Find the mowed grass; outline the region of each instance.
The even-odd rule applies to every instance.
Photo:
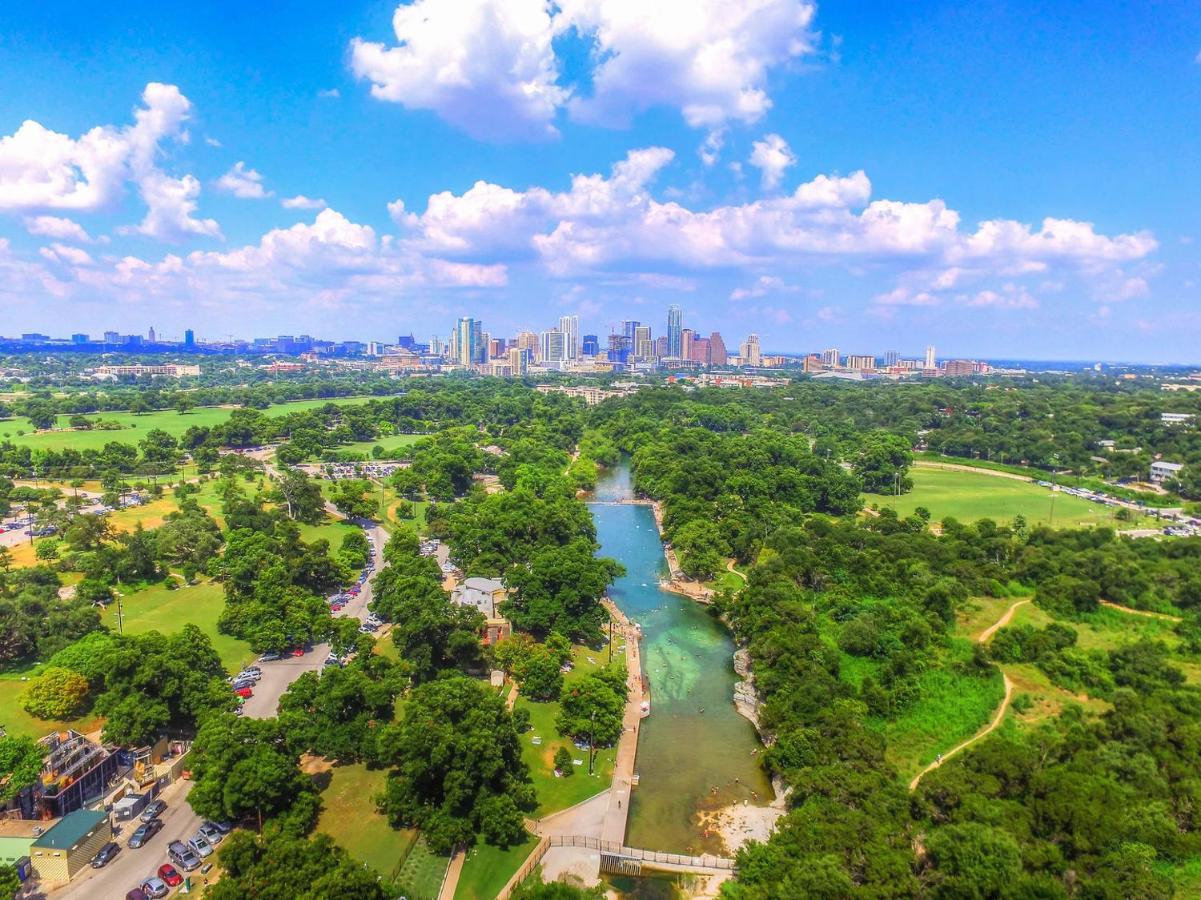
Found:
[[[326,515],[326,521],[318,525],[299,524],[301,539],[307,543],[312,543],[318,540],[327,540],[331,551],[335,552],[340,548],[345,535],[351,532],[360,530],[355,526]]]
[[[522,843],[503,849],[480,843],[468,852],[454,895],[455,900],[492,900],[497,897],[504,886],[534,850],[537,842],[533,836],[528,834]]]
[[[418,839],[409,852],[394,883],[408,900],[436,900],[450,861],[450,857],[433,854],[422,839]]]
[[[917,507],[925,507],[936,522],[949,517],[966,523],[987,517],[999,523],[1008,523],[1021,514],[1030,525],[1049,523],[1059,527],[1108,525],[1123,528],[1136,527],[1137,523],[1116,521],[1114,517],[1115,509],[1090,502],[1028,482],[982,473],[921,467],[920,463],[909,471],[914,484],[912,491],[897,497],[879,494],[864,494],[865,503],[895,510],[902,517],[912,514]],[[1055,500],[1052,524],[1052,496]]]
[[[0,677],[0,724],[9,736],[26,736],[34,738],[40,738],[54,731],[73,729],[84,733],[89,732],[98,727],[101,721],[97,716],[87,715],[79,719],[66,721],[38,719],[28,714],[21,706],[21,697],[27,683],[18,676]]]
[[[529,768],[539,803],[535,816],[541,817],[577,804],[608,788],[612,779],[615,757],[615,748],[597,749],[593,775],[589,777],[587,764],[588,750],[578,750],[569,738],[560,736],[554,724],[560,709],[559,702],[533,702],[519,695],[514,707],[529,710],[531,729],[520,736],[523,758]],[[607,650],[596,651],[577,645],[573,650],[573,670],[565,675],[565,689],[574,681],[602,667],[608,660]],[[555,777],[553,758],[559,747],[566,747],[575,759],[582,759],[583,765],[572,766],[574,775]],[[614,650],[614,664],[625,666],[624,653]],[[534,737],[541,738],[541,744],[533,744]]]
[[[391,454],[403,448],[408,447],[427,436],[420,434],[395,434],[379,436],[375,439],[367,441],[353,442],[336,448],[341,452],[361,453],[370,457],[375,446],[382,446],[386,459]]]
[[[224,607],[225,599],[222,587],[213,581],[201,580],[198,584],[169,591],[163,583],[123,595],[121,605],[124,634],[140,634],[156,630],[164,634],[173,634],[187,624],[193,624],[208,636],[227,670],[235,673],[240,666],[250,661],[254,654],[246,642],[217,632],[217,621]],[[103,623],[115,632],[119,629],[117,603],[108,606],[102,617]]]
[[[69,416],[59,416],[55,431],[35,432],[27,419],[17,418],[0,421],[0,436],[18,445],[39,449],[100,449],[110,442],[138,443],[150,429],[160,429],[178,438],[191,427],[211,427],[224,423],[236,407],[215,407],[200,407],[183,414],[175,410],[161,410],[139,415],[126,412],[103,412],[86,414],[89,419],[115,423],[121,427],[114,430],[69,430]],[[319,408],[330,402],[340,405],[364,403],[368,397],[355,397],[297,401],[273,405],[263,411],[265,415],[276,416]]]
[[[329,835],[355,859],[369,866],[389,884],[417,842],[418,833],[411,829],[393,829],[376,807],[374,797],[384,789],[386,774],[383,770],[369,770],[364,764],[336,766],[331,772],[331,781],[321,795],[322,809],[316,829]]]

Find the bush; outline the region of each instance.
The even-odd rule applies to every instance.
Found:
[[[574,767],[572,763],[572,755],[566,747],[560,747],[556,752],[554,756],[554,765],[561,775],[566,777],[574,774]]]
[[[62,720],[75,718],[86,709],[90,687],[88,679],[69,669],[58,667],[50,667],[29,683],[22,696],[22,707],[36,718]]]

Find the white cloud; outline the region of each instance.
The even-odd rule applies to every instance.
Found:
[[[324,208],[328,205],[324,199],[320,198],[310,198],[301,194],[292,197],[281,199],[281,207],[288,209],[300,209],[307,210]]]
[[[754,142],[749,160],[750,164],[761,170],[761,185],[764,190],[773,191],[779,186],[785,170],[796,163],[796,158],[786,141],[780,135],[772,133],[765,136],[763,140]]]
[[[71,219],[46,215],[27,217],[24,221],[25,228],[32,235],[53,238],[59,240],[68,240],[80,243],[91,243],[93,239],[81,225]]]
[[[905,287],[898,287],[890,291],[879,295],[872,299],[877,305],[886,307],[901,306],[931,306],[940,304],[940,298],[926,291],[915,292]]]
[[[690,126],[710,129],[710,141],[728,121],[757,122],[772,105],[766,87],[770,71],[812,52],[814,5],[806,0],[748,0],[734,5],[720,0],[648,3],[636,0],[419,0],[398,6],[393,17],[394,47],[356,37],[351,43],[351,67],[356,77],[370,81],[373,97],[431,111],[477,139],[546,138],[557,134],[553,121],[565,106],[577,120],[624,127],[635,113],[658,106],[678,108]],[[587,96],[579,95],[560,83],[563,67],[552,41],[574,35],[592,46]],[[702,158],[715,157],[713,147],[703,147]]]
[[[973,307],[988,307],[1004,309],[1035,309],[1040,306],[1039,302],[1026,288],[1013,284],[1005,284],[999,291],[989,290],[983,290],[970,297],[966,298],[967,305]]]
[[[774,293],[795,292],[797,287],[787,284],[781,277],[769,275],[761,275],[751,286],[733,289],[728,298],[733,301],[761,298]]]
[[[121,233],[134,233],[169,242],[178,242],[190,236],[221,237],[221,229],[214,219],[197,219],[192,216],[197,208],[196,200],[201,190],[200,182],[191,175],[173,178],[156,169],[152,169],[140,178],[139,191],[148,208],[146,215],[139,225],[120,229]]]
[[[220,190],[241,199],[262,199],[273,196],[273,192],[267,191],[262,182],[263,178],[261,174],[253,169],[247,168],[243,161],[239,161],[215,182],[215,186]]]
[[[418,0],[398,7],[393,18],[397,47],[355,38],[351,45],[351,65],[356,77],[371,81],[371,92],[377,99],[401,103],[409,108],[431,110],[454,125],[479,138],[545,138],[556,134],[553,122],[557,109],[566,101],[567,91],[557,85],[558,66],[551,43],[553,36],[551,17],[546,0]]]
[[[220,148],[224,145],[217,139],[212,137],[204,137],[204,143],[208,146],[215,148]]]
[[[85,250],[60,243],[54,243],[49,246],[40,248],[39,253],[42,257],[52,262],[60,262],[75,266],[89,266],[93,264],[93,260],[90,254]]]
[[[757,122],[772,105],[766,89],[770,70],[812,52],[813,35],[810,30],[816,7],[805,0],[745,0],[739,3],[711,0],[648,3],[641,0],[560,0],[554,28],[561,33],[572,29],[594,43],[595,68],[592,74],[593,95],[574,97],[569,104],[574,117],[585,122],[627,125],[632,114],[658,105],[679,108],[689,126],[715,128],[730,121]]]

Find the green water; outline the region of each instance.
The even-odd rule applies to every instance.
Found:
[[[732,665],[733,643],[725,627],[694,600],[659,590],[658,580],[666,574],[666,564],[650,507],[599,502],[590,504],[603,554],[621,560],[628,572],[609,589],[615,604],[643,630],[642,661],[650,685],[652,714],[642,722],[636,766],[641,781],[633,793],[625,842],[632,847],[694,853],[721,851],[720,838],[706,832],[699,819],[706,812],[746,800],[765,803],[771,799],[771,787],[756,762],[760,744],[752,725],[737,713],[731,699],[736,677]],[[624,465],[604,474],[595,494],[597,501],[619,500],[631,496],[630,473]]]

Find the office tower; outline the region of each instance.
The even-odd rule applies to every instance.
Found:
[[[150,326],[148,333],[148,343],[152,344],[156,343],[156,333],[154,327]]]
[[[185,329],[183,344],[185,348],[193,348],[195,345],[195,340],[194,331],[191,329]]]
[[[459,365],[469,367],[475,364],[481,354],[479,343],[481,336],[481,327],[478,321],[470,317],[462,317],[458,320],[452,340],[454,345],[452,354]]]
[[[847,368],[854,370],[873,370],[876,366],[876,359],[874,356],[862,355],[849,355],[847,359]]]
[[[505,339],[495,338],[490,338],[488,342],[488,351],[489,359],[499,359],[506,354]]]
[[[630,349],[634,349],[635,343],[635,330],[642,325],[640,322],[635,320],[627,320],[622,322],[622,333],[629,343]]]
[[[412,333],[398,336],[397,342],[397,346],[403,349],[409,350],[413,350],[415,346],[415,339]]]
[[[701,337],[693,336],[691,343],[691,352],[690,359],[697,364],[705,366],[709,365],[710,361],[710,339]]]
[[[823,365],[829,367],[838,367],[840,360],[840,353],[838,348],[831,348],[823,351],[821,355]]]
[[[667,328],[667,350],[666,355],[672,357],[680,357],[682,353],[682,311],[680,306],[674,304],[668,307]]]
[[[900,357],[898,351],[894,350],[888,350],[885,355],[885,367],[892,367],[897,365]]]
[[[681,337],[680,358],[687,360],[692,359],[692,347],[695,336],[695,332],[689,328],[683,328],[681,331]]]
[[[556,329],[541,333],[541,356],[542,364],[546,366],[557,367],[567,360],[567,335],[563,332]]]
[[[368,341],[366,354],[371,357],[383,356],[383,343],[376,341]]]
[[[89,343],[89,335],[85,333],[76,333],[71,335],[71,340],[73,344],[84,344]]]
[[[932,369],[936,368],[935,346],[931,345],[927,345],[925,352],[925,360],[924,367],[927,369]]]
[[[743,365],[748,366],[757,367],[762,364],[759,335],[751,333],[740,347],[740,354]]]
[[[121,342],[121,335],[115,331],[104,331],[104,343],[117,344]]]
[[[728,357],[723,338],[719,332],[715,331],[711,333],[709,340],[710,344],[710,365],[715,366],[724,366],[728,364]]]
[[[512,376],[517,376],[526,374],[533,355],[531,350],[527,348],[513,347],[507,351],[507,356]]]
[[[565,339],[568,359],[576,359],[579,354],[579,315],[574,315],[560,316],[558,330],[565,335]]]
[[[527,331],[518,332],[516,339],[516,349],[529,351],[531,361],[541,361],[541,349],[539,336],[533,332]]]
[[[652,359],[654,352],[654,348],[652,334],[650,326],[639,325],[634,328],[633,335],[633,351],[636,359],[645,360]]]
[[[489,332],[481,331],[479,337],[479,342],[477,348],[477,363],[488,363],[492,357],[490,353],[491,343],[491,337]]]
[[[581,351],[582,355],[590,357],[598,356],[600,352],[600,347],[597,335],[593,334],[583,335],[581,342]]]

